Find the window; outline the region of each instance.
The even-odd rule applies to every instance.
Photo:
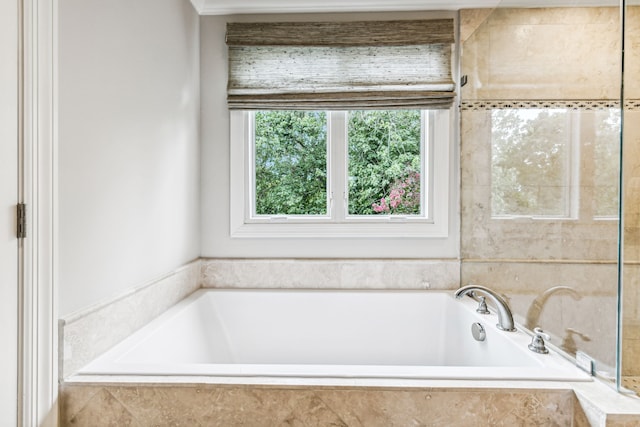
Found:
[[[232,238],[305,238],[321,247],[329,238],[347,238],[343,242],[357,254],[367,253],[379,256],[426,256],[425,246],[415,239],[437,237],[428,248],[442,256],[455,248],[457,238],[449,236],[449,211],[454,211],[450,175],[454,146],[450,142],[450,111],[455,97],[451,58],[455,43],[454,20],[449,17],[443,19],[413,20],[330,22],[231,22],[227,23],[228,66],[227,99],[231,121],[231,181],[230,234]],[[375,238],[386,238],[373,251]],[[285,242],[278,253],[290,253]]]
[[[231,234],[235,237],[443,237],[448,235],[449,175],[450,151],[448,110],[367,110],[333,111],[270,110],[266,111],[232,111],[231,160],[232,167]]]
[[[455,87],[451,73],[452,46],[455,41],[453,19],[429,20],[359,21],[353,22],[284,22],[228,23],[226,38],[228,49],[228,71],[227,102],[230,109],[244,110],[275,109],[298,109],[325,108],[335,110],[351,110],[361,108],[448,108],[452,105]]]
[[[592,111],[574,110],[563,108],[520,108],[516,109],[497,109],[492,111],[491,194],[492,217],[537,217],[577,219],[582,218],[617,218],[618,188],[609,184],[618,180],[612,178],[618,173],[619,133],[619,109],[604,109]]]

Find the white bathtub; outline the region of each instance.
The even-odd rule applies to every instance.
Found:
[[[557,354],[539,355],[526,349],[531,337],[522,331],[506,332],[496,329],[497,315],[481,315],[475,312],[476,303],[467,297],[456,301],[450,292],[416,291],[237,290],[199,290],[81,370],[78,375],[142,375],[363,378],[551,380],[576,381],[591,380],[588,375]],[[486,330],[486,341],[479,342],[472,337],[471,328],[473,322],[480,322]]]

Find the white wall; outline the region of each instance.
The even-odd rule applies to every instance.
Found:
[[[59,0],[59,7],[59,310],[61,316],[114,297],[188,262],[199,256],[199,20],[189,0]]]
[[[459,154],[455,138],[450,147],[452,154],[451,177],[453,193],[449,209],[451,213],[449,223],[450,237],[439,239],[387,239],[374,241],[370,239],[266,239],[230,238],[229,195],[230,170],[229,129],[229,112],[226,103],[227,63],[227,50],[225,42],[226,21],[279,21],[312,20],[317,21],[340,20],[344,21],[368,19],[433,19],[456,16],[449,12],[395,12],[384,13],[273,15],[201,16],[201,77],[202,116],[201,137],[202,161],[201,204],[202,211],[201,220],[202,247],[201,252],[202,257],[225,257],[248,258],[254,257],[319,258],[457,258],[459,251],[458,193],[457,158]]]

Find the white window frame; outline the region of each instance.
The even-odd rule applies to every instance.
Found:
[[[253,176],[253,112],[232,110],[230,116],[230,238],[445,238],[449,236],[450,159],[451,129],[449,110],[433,110],[424,112],[422,123],[425,142],[422,152],[424,173],[429,190],[422,200],[425,216],[384,215],[356,216],[346,214],[346,203],[330,203],[329,216],[253,216],[252,196]],[[333,173],[328,176],[328,189],[334,200],[336,196],[345,199],[347,192],[347,173],[346,112],[328,112],[328,156],[333,166]]]

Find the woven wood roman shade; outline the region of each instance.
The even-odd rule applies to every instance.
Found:
[[[434,20],[334,22],[240,23],[227,23],[227,37],[229,49],[228,105],[230,109],[343,109],[440,108],[449,108],[454,96],[454,85],[451,74],[451,53],[454,40],[453,19]]]

